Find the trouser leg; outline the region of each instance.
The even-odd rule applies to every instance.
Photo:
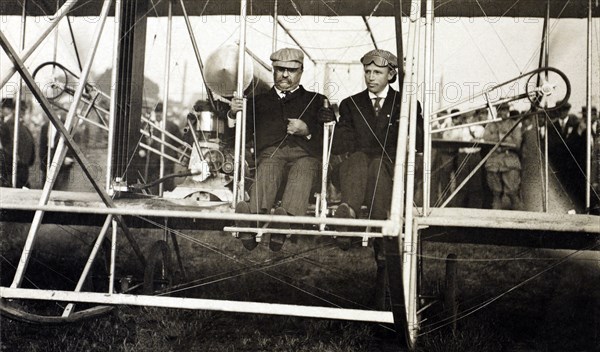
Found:
[[[262,213],[271,209],[275,201],[278,190],[282,182],[284,169],[286,162],[280,149],[276,150],[274,146],[264,149],[260,156],[256,173],[255,182],[251,188],[250,193],[250,211],[253,213]]]
[[[488,170],[486,174],[487,182],[489,187],[492,192],[493,199],[492,204],[493,209],[502,209],[502,184],[501,175],[499,172],[493,171]]]
[[[350,155],[340,166],[339,172],[341,196],[342,203],[347,203],[355,212],[357,216],[360,214],[360,209],[365,199],[367,183],[367,157],[365,153],[357,152]]]
[[[502,173],[502,181],[505,193],[510,200],[511,204],[511,208],[514,210],[523,210],[523,205],[520,196],[520,185],[521,181],[520,170],[512,169]]]
[[[319,160],[313,157],[307,156],[294,161],[288,174],[288,178],[282,200],[282,206],[289,214],[296,215],[305,215],[308,207],[308,201],[310,197],[310,193],[313,187],[314,182],[317,177],[320,166]]]
[[[387,219],[391,203],[392,192],[393,164],[386,159],[379,158],[375,158],[369,161],[367,183],[367,203],[370,209],[372,219]]]

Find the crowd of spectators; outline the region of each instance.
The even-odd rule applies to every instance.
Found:
[[[565,101],[558,109],[534,112],[530,111],[522,112],[512,109],[508,103],[499,104],[493,114],[485,108],[463,113],[458,110],[452,110],[449,115],[445,110],[437,115],[441,117],[447,114],[452,117],[440,120],[433,128],[443,131],[433,135],[434,143],[431,174],[431,204],[438,207],[451,194],[456,192],[448,206],[460,207],[529,210],[523,200],[526,187],[531,187],[530,178],[525,176],[526,168],[534,163],[538,166],[539,160],[543,157],[545,141],[547,138],[550,176],[558,180],[562,188],[568,195],[577,211],[584,210],[586,180],[585,176],[586,164],[586,120],[587,108],[583,106],[580,114],[571,113],[571,104]],[[592,209],[598,188],[600,139],[598,135],[598,117],[597,110],[594,106],[591,110],[592,120],[592,140],[593,150],[591,183],[593,187],[592,192]],[[495,143],[502,139],[502,143],[487,159],[482,169],[477,171],[462,188],[454,192],[477,165]],[[518,126],[514,126],[523,115],[527,115],[521,121]],[[448,142],[461,142],[464,144],[457,146]],[[436,145],[436,140],[446,141]],[[521,179],[529,181],[522,185]]]

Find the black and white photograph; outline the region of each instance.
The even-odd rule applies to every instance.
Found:
[[[589,0],[1,0],[0,5],[0,352],[110,351],[295,352],[600,352],[600,1]]]

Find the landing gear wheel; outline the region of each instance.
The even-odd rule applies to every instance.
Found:
[[[396,333],[399,341],[408,347],[411,351],[415,349],[417,343],[419,326],[420,324],[418,310],[420,305],[419,298],[419,292],[417,283],[419,270],[417,270],[418,260],[417,255],[404,253],[400,253],[399,236],[397,237],[384,237],[380,242],[385,251],[385,270],[387,279],[386,290],[389,294],[391,305]],[[408,291],[408,297],[405,296]]]
[[[146,267],[144,271],[144,294],[150,295],[156,292],[165,290],[172,286],[173,273],[170,250],[167,243],[165,241],[159,240],[153,244],[148,255]]]
[[[22,309],[18,303],[14,304],[6,299],[0,299],[0,315],[10,319],[33,324],[62,324],[78,322],[84,320],[89,319],[106,314],[112,311],[115,308],[111,306],[97,306],[87,309],[71,313],[68,317],[62,317],[60,313],[53,315],[45,315],[29,312]],[[51,305],[55,303],[47,303]]]
[[[420,271],[419,266],[420,262],[418,258],[416,248],[413,252],[406,251],[403,255],[403,283],[408,286],[405,292],[407,292],[406,302],[406,327],[405,331],[408,350],[413,352],[417,347],[419,332],[421,325],[421,317],[420,310],[421,306],[419,286],[419,275]]]
[[[114,310],[115,306],[106,306],[78,303],[76,307],[85,307],[84,309],[71,311],[68,316],[63,316],[66,304],[40,300],[6,299],[2,298],[0,301],[0,315],[7,318],[14,320],[32,324],[62,324],[73,323],[97,317],[109,313]],[[82,291],[87,292],[107,292],[108,288],[108,277],[110,257],[110,242],[105,239],[100,247],[83,287]],[[92,253],[93,243],[89,249],[88,254]]]

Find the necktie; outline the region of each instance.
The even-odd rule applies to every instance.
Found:
[[[375,115],[378,116],[381,109],[381,107],[380,103],[382,99],[381,97],[377,97],[373,99],[375,100],[374,101],[373,108],[374,106]]]
[[[282,91],[283,96],[282,99],[282,100],[286,100],[288,97],[290,93],[289,91]]]

